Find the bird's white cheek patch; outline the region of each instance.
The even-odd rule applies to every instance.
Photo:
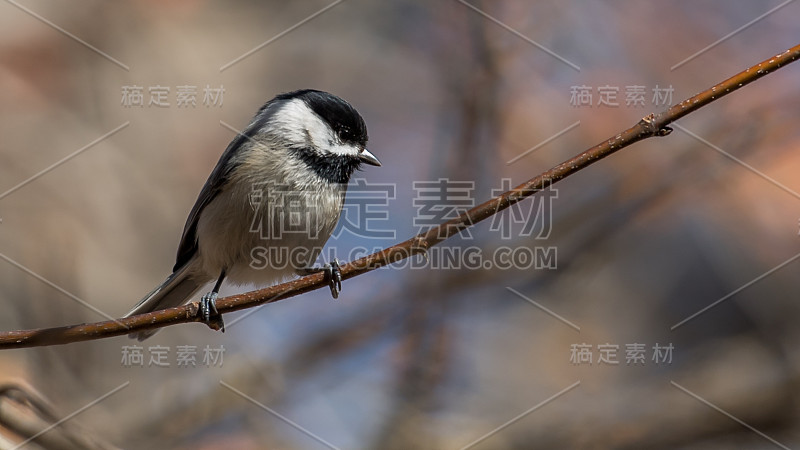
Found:
[[[327,150],[333,154],[347,156],[357,156],[361,150],[357,146],[346,144],[335,144]]]
[[[283,106],[280,114],[277,114],[273,120],[273,126],[282,129],[286,138],[292,142],[299,145],[305,145],[309,142],[316,147],[322,149],[330,147],[335,144],[335,137],[331,128],[324,123],[321,118],[317,115],[300,99],[292,99]]]
[[[309,110],[302,123],[305,128],[308,137],[314,146],[322,150],[330,148],[336,145],[336,138],[332,129],[315,114]]]
[[[360,148],[356,145],[341,143],[332,128],[327,124],[300,99],[293,99],[285,104],[273,121],[273,126],[281,128],[287,139],[299,145],[305,145],[309,143],[321,153],[348,156],[359,156]]]

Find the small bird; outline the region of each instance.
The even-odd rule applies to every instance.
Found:
[[[338,222],[350,177],[363,164],[381,166],[380,162],[366,147],[368,136],[365,122],[355,108],[341,98],[326,92],[307,89],[281,94],[264,104],[243,132],[236,136],[224,152],[202,189],[186,221],[172,274],[160,285],[142,299],[125,317],[185,304],[206,284],[216,281],[213,289],[201,298],[199,313],[210,327],[224,331],[224,323],[215,305],[218,293],[224,279],[239,284],[264,284],[277,282],[287,277],[324,271],[334,299],[342,288],[338,260],[319,268],[313,265]],[[142,341],[159,330],[148,330],[129,335]]]

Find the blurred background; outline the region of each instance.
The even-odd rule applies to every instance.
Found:
[[[228,317],[225,335],[196,324],[167,327],[137,349],[127,337],[0,353],[0,448],[13,448],[37,431],[25,395],[46,398],[54,421],[71,417],[25,448],[315,448],[785,448],[800,445],[798,289],[800,285],[800,64],[787,67],[679,121],[670,136],[639,143],[568,178],[537,202],[530,200],[442,244],[454,254],[475,248],[490,265],[440,264],[439,256],[381,269],[347,281],[338,302],[325,289]],[[371,150],[384,164],[356,174],[367,185],[379,183],[392,189],[371,227],[394,232],[376,238],[343,227],[324,252],[347,261],[358,248],[378,249],[408,238],[430,224],[420,210],[420,181],[469,181],[466,199],[478,204],[636,123],[645,114],[658,111],[800,42],[800,5],[792,2],[674,1],[667,6],[635,1],[329,1],[279,2],[134,1],[124,3],[15,0],[0,5],[0,330],[57,326],[119,317],[170,273],[186,216],[211,169],[234,134],[264,102],[281,92],[313,86],[351,101],[368,122]],[[492,265],[497,248],[551,255],[543,264]],[[253,286],[224,286],[223,295],[251,290]]]

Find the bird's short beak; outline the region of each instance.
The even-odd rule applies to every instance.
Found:
[[[365,148],[359,155],[359,159],[363,162],[370,165],[377,166],[381,166],[381,162],[371,153]]]

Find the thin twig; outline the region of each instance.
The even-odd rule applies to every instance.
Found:
[[[648,115],[633,126],[516,187],[430,230],[398,244],[341,266],[342,279],[348,279],[418,254],[423,254],[431,247],[557,182],[634,143],[648,138],[668,135],[672,130],[669,124],[742,87],[800,58],[800,44],[786,51],[749,68],[718,84],[691,97],[661,113]],[[194,303],[112,321],[108,321],[54,328],[0,332],[0,349],[55,345],[98,339],[200,320],[197,315],[198,303]],[[220,313],[228,313],[285,299],[326,286],[323,273],[318,273],[278,285],[217,300],[217,307]]]

